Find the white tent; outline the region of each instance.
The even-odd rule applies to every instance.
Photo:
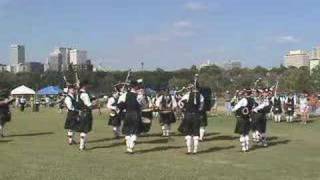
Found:
[[[35,95],[35,91],[30,88],[23,85],[21,86],[20,86],[16,88],[11,91],[11,95]]]

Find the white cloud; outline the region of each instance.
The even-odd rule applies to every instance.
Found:
[[[189,37],[191,37],[195,35],[195,32],[194,32],[190,30],[191,31],[174,31],[173,33],[175,36],[176,37],[184,38]]]
[[[192,22],[184,20],[180,20],[182,21],[178,21],[174,23],[173,24],[172,35],[175,37],[184,38],[182,37],[186,38],[184,37],[190,37],[194,35],[195,34],[194,29]]]
[[[204,11],[208,9],[208,5],[200,2],[190,1],[192,2],[187,2],[184,6],[187,10],[194,11]]]
[[[301,41],[299,39],[295,37],[290,35],[285,35],[287,36],[281,36],[276,39],[277,42],[280,43],[296,43]]]
[[[161,43],[165,43],[172,40],[175,40],[175,38],[185,38],[193,36],[195,34],[194,29],[192,22],[184,20],[180,20],[173,23],[172,22],[172,26],[161,32],[155,33],[144,34],[138,35],[133,38],[133,42],[137,44],[144,45],[153,45]]]
[[[161,43],[169,41],[169,37],[165,35],[161,34],[144,34],[146,35],[141,35],[134,37],[134,42],[138,44],[143,44],[148,45],[156,43]]]
[[[180,20],[182,21],[178,21],[173,24],[174,27],[177,28],[191,28],[192,27],[192,23],[190,21]]]

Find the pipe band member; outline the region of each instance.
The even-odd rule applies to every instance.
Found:
[[[138,97],[138,101],[140,105],[141,103],[141,110],[142,126],[142,130],[141,128],[142,133],[146,133],[150,131],[152,123],[153,117],[153,105],[151,97],[150,97],[146,94],[145,89],[140,89]]]
[[[125,113],[123,125],[122,132],[125,136],[127,151],[127,153],[133,153],[133,151],[137,137],[141,132],[141,107],[137,99],[137,95],[138,83],[135,81],[131,81],[130,85],[130,89],[129,91],[124,93],[119,97],[118,104],[118,108],[121,110],[125,110]]]
[[[266,147],[267,145],[267,137],[266,133],[267,121],[267,115],[270,111],[271,109],[271,105],[269,95],[269,89],[265,89],[262,94],[262,100],[258,105],[258,106],[253,109],[253,113],[255,114],[259,114],[257,121],[257,132],[256,132],[258,139],[259,144],[260,144]]]
[[[251,97],[252,91],[251,93],[251,89],[246,89],[245,92],[245,97],[242,98],[235,106],[232,110],[235,114],[237,120],[236,124],[235,133],[240,134],[240,142],[242,147],[242,151],[246,153],[249,149],[249,141],[250,121],[250,115],[252,110],[255,103],[254,99]]]
[[[280,97],[278,96],[274,96],[272,99],[273,103],[273,107],[272,109],[274,116],[274,118],[275,122],[280,123],[281,121],[281,117],[283,112],[282,107],[282,102]]]
[[[290,93],[285,102],[286,116],[287,123],[288,121],[289,123],[293,122],[294,113],[295,111],[295,103],[296,105],[295,101],[296,103],[294,96],[293,97],[292,93]]]
[[[78,99],[79,106],[80,112],[80,120],[78,132],[80,133],[80,145],[79,149],[81,150],[85,150],[86,148],[88,137],[88,133],[92,130],[93,118],[92,114],[92,110],[94,107],[94,106],[90,97],[87,91],[89,87],[89,83],[86,81],[84,81],[80,83],[80,87]]]
[[[169,94],[169,90],[165,90],[167,91],[162,91],[161,95],[157,98],[156,102],[156,106],[159,110],[160,122],[160,124],[162,128],[162,136],[169,137],[170,135],[171,128],[171,124],[176,122],[176,118],[174,112],[175,108],[177,107],[177,103],[175,97]]]
[[[74,134],[79,128],[79,121],[80,121],[78,105],[76,94],[76,88],[72,85],[71,84],[68,88],[68,91],[66,96],[64,100],[64,102],[68,111],[65,123],[64,128],[65,129],[67,130],[68,142],[69,145],[76,144],[75,140],[74,139]]]
[[[187,148],[187,152],[188,154],[192,153],[196,154],[198,152],[198,148],[200,132],[199,133],[201,122],[201,112],[203,111],[204,105],[204,98],[196,88],[195,88],[183,96],[181,100],[179,101],[179,105],[185,109],[184,121],[183,126]]]
[[[115,91],[112,95],[108,100],[107,105],[107,107],[110,112],[109,114],[109,118],[108,125],[113,127],[113,131],[116,138],[119,138],[121,133],[120,131],[121,127],[121,124],[120,111],[117,105],[117,104],[119,97],[119,93]]]

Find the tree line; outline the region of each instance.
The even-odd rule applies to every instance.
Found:
[[[238,89],[253,87],[257,79],[261,78],[261,80],[257,86],[263,87],[272,86],[279,82],[278,88],[279,92],[289,92],[287,91],[301,92],[305,91],[310,92],[320,92],[320,66],[314,69],[311,75],[309,69],[305,67],[298,68],[292,67],[287,68],[283,66],[268,69],[258,66],[254,68],[236,68],[229,70],[225,70],[217,66],[213,65],[199,69],[195,66],[188,68],[172,71],[166,71],[159,68],[153,71],[141,71],[133,72],[133,77],[136,79],[142,78],[146,87],[156,90],[164,88],[177,89],[181,88],[191,82],[192,82],[194,74],[199,73],[199,81],[201,86],[210,87],[215,92],[220,95],[227,90],[232,92]],[[65,85],[64,76],[74,80],[72,71],[63,72],[53,72],[49,71],[44,73],[28,73],[24,72],[15,74],[7,72],[0,72],[0,89],[12,89],[20,85],[25,85],[36,90],[51,85],[55,85],[63,88]],[[119,71],[101,72],[80,72],[79,76],[81,80],[86,80],[90,82],[92,87],[93,93],[100,95],[105,94],[109,95],[112,91],[112,86],[117,83],[125,80],[127,75],[127,71]]]

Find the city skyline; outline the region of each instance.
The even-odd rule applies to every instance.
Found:
[[[284,0],[280,1],[272,0],[265,0],[257,2],[253,0],[240,1],[236,0],[223,1],[195,0],[174,0],[152,1],[142,0],[134,1],[103,1],[95,0],[91,1],[77,0],[64,1],[58,0],[53,2],[46,0],[0,0],[0,20],[5,26],[0,29],[0,63],[10,64],[10,44],[26,44],[26,61],[45,61],[53,47],[69,47],[85,49],[89,52],[94,64],[106,66],[116,69],[139,68],[142,61],[145,69],[153,69],[158,67],[166,69],[177,69],[203,63],[207,59],[218,59],[222,61],[233,59],[241,60],[244,66],[255,66],[260,65],[265,67],[278,66],[283,63],[283,55],[292,49],[310,49],[319,45],[320,39],[315,21],[320,13],[316,10],[320,2],[313,0],[307,0],[303,2]]]

